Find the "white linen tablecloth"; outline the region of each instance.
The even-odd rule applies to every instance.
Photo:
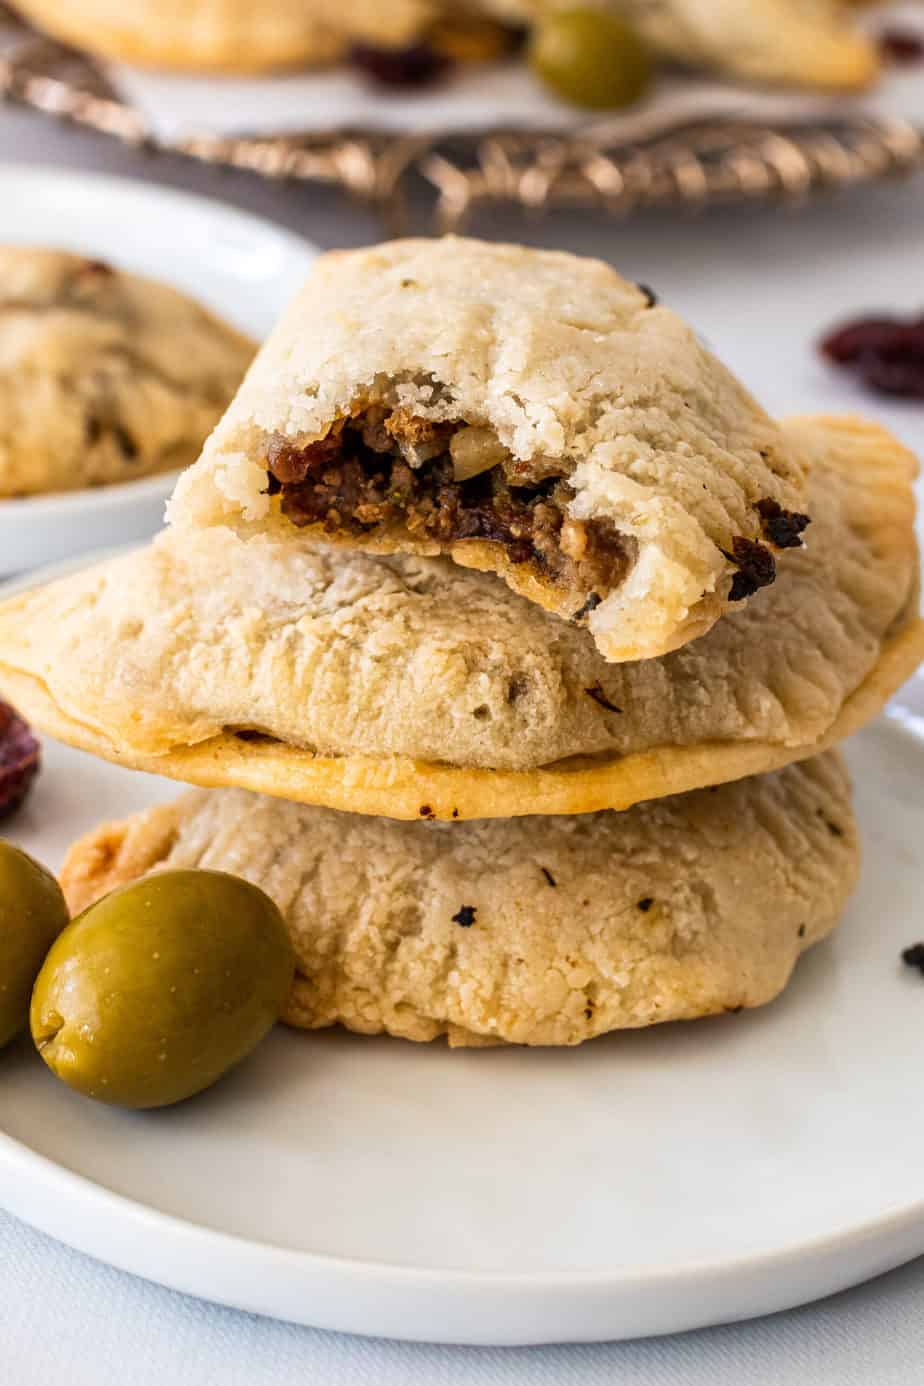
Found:
[[[4,1386],[905,1386],[918,1386],[924,1376],[924,1260],[813,1307],[762,1320],[673,1337],[632,1343],[523,1349],[478,1349],[402,1344],[329,1334],[241,1314],[196,1301],[127,1276],[76,1254],[0,1213],[0,1379]]]
[[[924,1373],[924,1260],[813,1307],[750,1322],[642,1342],[553,1347],[434,1347],[318,1332],[205,1304],[105,1267],[0,1214],[0,1378],[5,1386],[617,1386],[890,1386],[919,1386]]]
[[[0,1212],[0,1386],[302,1386],[316,1382],[328,1386],[571,1386],[673,1386],[917,1386],[924,1378],[924,1260],[819,1305],[751,1323],[647,1342],[588,1347],[485,1350],[413,1346],[352,1339],[262,1320],[192,1300],[125,1275],[68,1250]],[[580,215],[558,215],[541,224],[499,214],[477,224],[482,233],[610,257],[625,273],[650,284],[689,318],[774,411],[860,409],[878,416],[924,451],[924,406],[888,406],[859,394],[816,361],[811,343],[829,322],[860,308],[924,308],[921,256],[924,248],[924,179],[843,194],[800,210],[750,208],[692,220],[653,216],[623,224]],[[0,159],[96,168],[204,191],[285,222],[325,245],[363,243],[381,231],[374,215],[327,192],[268,184],[167,158],[151,159],[93,136],[64,129],[31,114],[0,109]]]

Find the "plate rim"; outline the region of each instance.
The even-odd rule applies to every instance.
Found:
[[[154,180],[78,168],[53,162],[23,163],[3,158],[0,162],[0,181],[13,180],[38,185],[45,182],[69,184],[75,186],[90,184],[102,194],[118,196],[133,195],[148,200],[152,198],[191,211],[219,213],[223,219],[236,221],[242,228],[258,234],[274,233],[288,252],[322,253],[321,247],[309,237],[291,229],[271,216],[247,210],[218,196],[191,191]],[[50,237],[41,243],[52,247],[56,242]]]
[[[0,497],[0,521],[27,513],[30,520],[42,519],[46,512],[77,514],[85,510],[95,510],[102,502],[116,504],[123,502],[127,504],[157,498],[163,491],[165,503],[183,469],[172,469],[142,477],[76,489],[44,492],[18,497]]]

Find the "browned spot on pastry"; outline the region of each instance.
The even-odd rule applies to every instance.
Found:
[[[647,307],[651,307],[656,306],[659,300],[657,295],[649,285],[640,282],[636,285],[639,290],[645,297],[647,301]]]
[[[140,451],[138,443],[132,434],[123,425],[92,413],[86,417],[84,425],[84,438],[88,447],[95,447],[107,433],[111,436],[123,458],[127,461],[136,461]]]
[[[806,926],[807,925],[803,924],[798,927],[797,935],[800,939],[804,938],[806,934]]]
[[[654,902],[653,897],[644,897],[637,902],[637,908],[643,912],[648,912],[651,908]]]
[[[528,679],[523,674],[516,674],[509,680],[507,689],[506,698],[508,704],[513,705],[528,691],[529,685]]]
[[[453,808],[451,817],[454,819],[458,819],[459,815],[459,811],[457,808]]]
[[[476,921],[476,907],[466,905],[462,905],[457,913],[452,917],[452,921],[465,928],[472,927]]]
[[[281,494],[282,513],[296,526],[321,525],[329,535],[350,536],[403,529],[408,535],[447,547],[468,539],[500,545],[510,563],[526,566],[549,581],[590,589],[611,589],[622,583],[634,560],[637,546],[607,519],[575,520],[566,514],[574,493],[563,477],[565,465],[549,459],[496,461],[475,475],[457,477],[450,449],[455,433],[468,427],[463,421],[445,423],[417,417],[407,409],[371,406],[339,422],[325,438],[300,446],[278,433],[270,440],[266,454],[270,494]]]
[[[550,887],[556,887],[557,883],[552,873],[544,865],[540,869]]]
[[[598,705],[609,711],[620,714],[622,713],[622,709],[607,699],[601,686],[598,684],[584,690]]]
[[[761,588],[772,584],[776,577],[776,565],[772,554],[764,545],[741,536],[735,536],[732,542],[732,552],[723,551],[726,557],[738,567],[738,572],[734,575],[728,599],[732,602],[739,601],[751,596]]]
[[[127,461],[135,460],[140,452],[136,441],[129,431],[119,424],[115,424],[112,429],[113,435],[120,452]]]
[[[780,506],[778,502],[771,498],[764,498],[756,503],[755,508],[761,518],[761,527],[765,538],[779,549],[801,547],[803,542],[801,535],[810,522],[810,517],[805,513],[789,511]]]
[[[844,836],[844,832],[842,828],[827,817],[823,808],[817,808],[817,814],[824,822],[830,834],[835,837],[840,838]]]
[[[116,271],[107,262],[97,259],[85,259],[77,263],[62,287],[63,301],[75,304],[93,303],[97,295],[116,275]]]
[[[433,819],[435,816],[432,808],[428,803],[420,806],[418,811],[421,818],[428,819]]]

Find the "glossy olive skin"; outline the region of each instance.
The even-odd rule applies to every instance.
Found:
[[[55,942],[36,981],[31,1008],[31,1033],[41,1056],[55,1074],[76,1091],[104,1102],[131,1108],[152,1108],[179,1102],[207,1088],[252,1050],[279,1018],[294,977],[294,957],[285,924],[275,904],[255,886],[222,872],[178,870],[153,874],[108,895],[75,919]]]
[[[630,105],[641,97],[653,79],[654,66],[650,55],[635,31],[621,17],[588,6],[552,13],[542,20],[534,31],[529,44],[528,59],[533,70],[556,95],[573,105],[590,109],[615,109]]]
[[[0,1049],[28,1025],[30,1000],[35,979],[53,942],[68,923],[69,915],[63,894],[54,876],[24,852],[5,841],[0,841]]]

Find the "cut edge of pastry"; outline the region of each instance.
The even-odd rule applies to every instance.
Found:
[[[605,809],[624,810],[638,803],[772,771],[832,747],[871,720],[924,660],[924,620],[917,618],[884,643],[877,665],[849,697],[826,735],[812,744],[794,747],[759,741],[732,744],[716,742],[683,747],[665,746],[615,759],[579,758],[531,771],[470,769],[394,756],[322,756],[266,738],[244,739],[229,733],[155,756],[117,747],[92,728],[73,719],[58,706],[41,680],[0,663],[0,691],[42,732],[113,763],[206,788],[237,787],[278,798],[350,812],[407,820],[446,820],[591,813]]]
[[[587,460],[570,474],[563,459],[515,459],[488,421],[462,415],[446,424],[376,400],[355,400],[350,414],[331,420],[326,432],[301,447],[278,439],[264,462],[232,453],[224,462],[231,490],[247,485],[258,468],[262,516],[244,524],[244,532],[266,531],[283,540],[302,534],[331,546],[384,555],[445,556],[461,567],[496,574],[516,593],[558,617],[586,627],[606,660],[617,662],[660,657],[708,632],[731,602],[746,598],[776,577],[776,555],[795,544],[810,517],[782,508],[770,497],[773,516],[755,521],[755,536],[733,553],[721,549],[674,499],[662,495],[646,520],[643,488],[629,478],[608,476]],[[391,445],[356,461],[365,486],[374,455],[386,480],[357,498],[325,499],[321,508],[343,517],[333,529],[321,514],[298,513],[325,492],[314,476],[307,487],[297,478],[301,467],[341,467],[340,439],[346,434],[385,433],[381,414],[395,430]],[[430,464],[451,455],[455,482],[495,477],[480,494],[467,495],[446,523],[462,531],[436,536],[426,532],[424,514],[440,507],[439,486]],[[182,477],[167,512],[171,522],[182,526],[186,480]],[[393,497],[409,486],[396,517],[387,513]],[[770,535],[786,531],[781,548]],[[521,508],[509,518],[507,503]],[[571,485],[582,474],[579,491]],[[384,508],[385,518],[370,518]]]

